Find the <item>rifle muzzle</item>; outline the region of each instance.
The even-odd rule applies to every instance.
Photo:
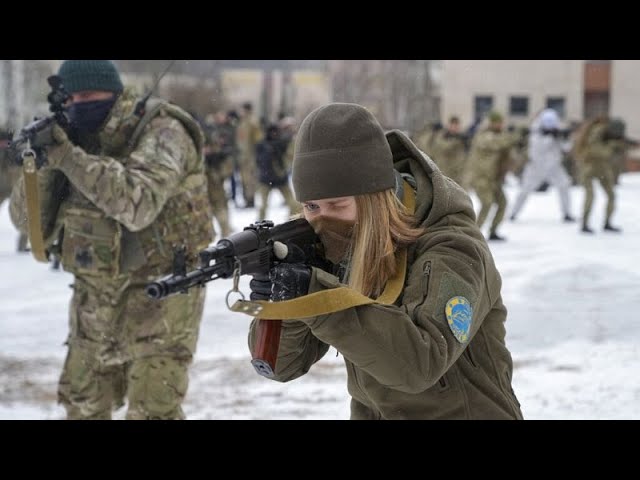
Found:
[[[148,297],[156,300],[165,297],[168,293],[168,289],[164,281],[158,281],[147,285],[145,288],[145,291]]]

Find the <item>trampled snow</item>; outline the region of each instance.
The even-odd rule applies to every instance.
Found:
[[[507,237],[507,242],[490,244],[503,280],[503,298],[508,310],[507,343],[514,360],[514,387],[526,419],[640,419],[640,342],[637,336],[640,332],[640,173],[622,175],[613,222],[623,228],[622,234],[602,232],[605,196],[597,184],[591,224],[596,232],[592,237],[579,232],[578,223],[562,224],[557,193],[552,189],[532,194],[516,222],[505,221],[498,232]],[[190,372],[190,385],[184,409],[189,419],[349,419],[349,404],[343,360],[333,348],[304,377],[282,385],[257,375],[251,364],[246,338],[250,317],[227,310],[224,299],[231,286],[230,279],[208,283],[206,306],[195,360]],[[56,383],[64,359],[71,274],[53,271],[27,254],[15,254],[17,234],[9,221],[7,201],[0,208],[0,419],[63,419],[65,410],[56,403]],[[235,209],[230,202],[231,223],[238,231],[253,221],[257,210]],[[277,223],[287,219],[280,194],[274,193],[271,198],[270,218]],[[585,190],[576,185],[571,190],[573,215],[580,218]],[[517,193],[517,179],[509,176],[506,191],[511,203]],[[240,288],[248,294],[248,278],[242,278]],[[123,418],[123,408],[113,418]]]

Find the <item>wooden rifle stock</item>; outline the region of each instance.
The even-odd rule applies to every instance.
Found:
[[[282,320],[272,320],[258,319],[257,330],[257,337],[253,355],[252,363],[258,374],[271,379],[275,374],[276,362],[279,348]]]

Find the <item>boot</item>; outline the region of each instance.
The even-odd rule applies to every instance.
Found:
[[[583,224],[581,231],[584,233],[592,234],[595,232],[585,224],[584,226]]]
[[[504,241],[507,239],[504,237],[500,236],[496,233],[495,232],[491,232],[489,236],[489,240],[492,241]]]
[[[29,252],[30,250],[28,246],[28,236],[25,234],[20,234],[17,247],[17,252]]]
[[[60,269],[60,261],[59,257],[55,256],[54,256],[51,263],[51,270],[54,271],[59,271]]]
[[[570,215],[571,214],[566,214],[563,219],[564,222],[567,223],[575,222],[575,218]]]
[[[621,232],[621,228],[612,226],[609,222],[607,222],[604,227],[604,231],[616,232],[617,233]]]

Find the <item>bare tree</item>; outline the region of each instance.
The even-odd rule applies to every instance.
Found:
[[[385,128],[397,128],[410,131],[415,131],[422,128],[424,124],[439,119],[437,92],[431,76],[432,61],[428,60],[341,60],[330,62],[330,72],[332,80],[333,95],[335,101],[359,103],[371,109]]]
[[[36,116],[49,115],[48,106],[46,98],[50,90],[46,80],[48,76],[54,73],[54,66],[51,61],[39,60],[0,60],[0,121],[15,130],[22,127]]]

